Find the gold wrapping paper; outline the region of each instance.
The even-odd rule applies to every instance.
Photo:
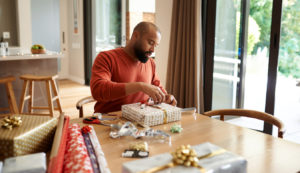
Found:
[[[38,152],[45,152],[49,150],[52,144],[53,138],[55,131],[57,123],[57,118],[53,118],[46,116],[40,116],[18,115],[13,116],[21,116],[23,122],[21,126],[13,128],[12,130],[9,130],[1,128],[0,131],[0,160],[10,157],[28,154]]]

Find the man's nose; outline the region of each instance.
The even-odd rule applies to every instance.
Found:
[[[149,51],[154,52],[155,47],[153,46],[151,46],[149,50]]]

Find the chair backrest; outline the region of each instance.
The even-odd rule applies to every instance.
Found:
[[[211,117],[212,116],[220,115],[220,120],[224,121],[224,116],[239,116],[253,118],[261,120],[268,123],[276,126],[277,128],[278,126],[278,137],[283,138],[283,134],[285,133],[284,123],[283,125],[282,121],[275,117],[270,114],[263,112],[253,110],[241,109],[221,109],[217,110],[214,110],[206,112],[203,115]]]
[[[86,97],[85,97],[80,100],[76,103],[76,107],[79,111],[79,116],[80,118],[84,117],[83,112],[83,107],[84,105],[92,102],[96,102],[92,96],[88,96]]]

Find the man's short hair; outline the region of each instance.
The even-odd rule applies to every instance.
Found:
[[[147,33],[150,27],[156,28],[155,29],[156,31],[160,33],[161,33],[159,28],[154,24],[150,22],[141,22],[137,24],[134,29],[133,32],[137,31],[138,32],[142,34]]]

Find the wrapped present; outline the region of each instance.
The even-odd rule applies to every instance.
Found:
[[[5,159],[4,163],[3,172],[8,173],[45,173],[46,171],[46,155],[44,152],[40,152],[40,153],[31,154],[22,156],[13,157]]]
[[[137,103],[132,104],[122,105],[122,116],[132,121],[134,121],[144,126],[152,126],[177,121],[181,119],[181,109],[177,107],[168,104],[162,103],[158,105],[156,105],[148,106],[143,104]]]
[[[165,173],[169,172],[176,173],[180,173],[185,172],[192,173],[215,172],[230,173],[234,172],[243,173],[247,172],[247,161],[242,157],[230,152],[210,143],[205,143],[190,147],[191,151],[186,148],[178,150],[172,153],[166,153],[158,155],[144,159],[127,162],[123,164],[122,173],[133,173],[142,172],[146,173],[155,172]]]
[[[38,116],[20,115],[22,122],[20,126],[14,127],[11,129],[4,128],[0,128],[0,161],[8,157],[18,156],[28,154],[39,152],[47,152],[51,147],[57,123],[57,118],[53,118],[45,116]]]
[[[0,161],[0,173],[2,172],[3,163],[4,162]]]

